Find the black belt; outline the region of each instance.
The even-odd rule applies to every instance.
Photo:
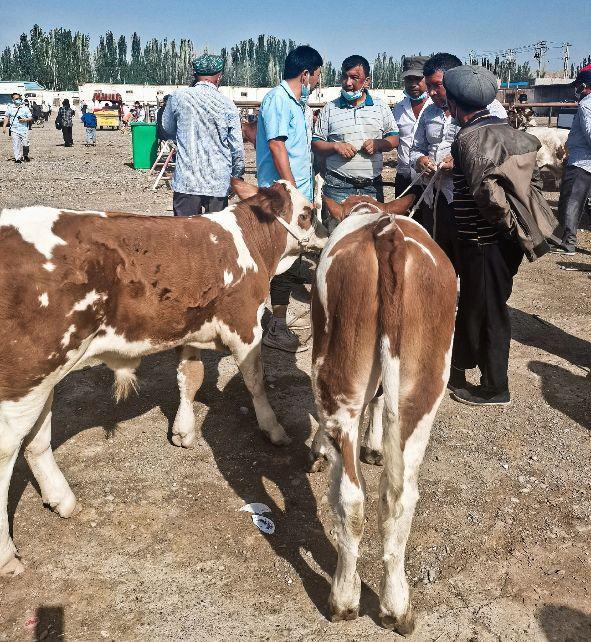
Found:
[[[359,178],[347,177],[340,174],[331,170],[327,170],[327,174],[335,177],[355,187],[360,188],[367,187],[371,185],[378,186],[382,184],[382,177],[383,176],[379,175],[374,178]]]

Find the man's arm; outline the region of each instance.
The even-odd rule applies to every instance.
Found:
[[[462,170],[469,189],[481,214],[488,222],[505,230],[510,230],[510,216],[511,208],[507,200],[505,192],[498,181],[504,179],[496,166],[487,158],[479,156],[469,156],[459,143],[458,148],[458,154]]]
[[[581,122],[583,131],[587,144],[591,148],[591,107],[585,103],[578,106],[581,111]]]
[[[239,114],[236,108],[232,104],[232,110],[230,113],[228,125],[228,143],[231,151],[232,165],[231,175],[236,178],[240,178],[244,174],[245,168],[245,153]]]
[[[7,115],[5,115],[3,121],[3,133],[6,133],[7,126],[9,121],[9,116]]]
[[[350,159],[354,157],[358,150],[354,146],[349,143],[341,142],[332,142],[328,140],[329,130],[329,125],[330,115],[328,103],[321,111],[317,120],[314,130],[312,141],[312,151],[317,155],[326,157],[336,153],[345,159]]]
[[[412,148],[409,155],[410,166],[420,173],[425,169],[430,170],[426,173],[429,175],[435,171],[435,165],[428,155],[429,147],[426,132],[425,110],[418,121]]]
[[[168,100],[162,115],[162,126],[167,135],[172,139],[176,138],[177,129],[176,124],[176,120],[173,107],[173,103],[177,103],[174,94]]]
[[[291,170],[287,149],[285,143],[286,137],[278,137],[268,141],[270,153],[274,164],[280,178],[288,181],[297,187],[294,177]]]

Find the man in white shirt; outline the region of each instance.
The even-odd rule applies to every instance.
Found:
[[[433,102],[428,95],[423,73],[423,66],[428,56],[405,56],[403,62],[403,71],[402,75],[405,97],[393,107],[394,117],[398,126],[399,138],[399,145],[397,149],[397,168],[395,180],[395,193],[398,197],[409,186],[412,181],[411,173],[410,154],[413,144],[418,121],[425,108]],[[410,190],[419,197],[422,191],[421,184],[417,184]]]

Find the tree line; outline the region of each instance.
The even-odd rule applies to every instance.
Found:
[[[469,64],[483,66],[492,72],[498,78],[503,82],[511,81],[512,82],[530,82],[535,78],[530,66],[529,62],[517,63],[517,61],[510,61],[497,56],[493,61],[487,58],[475,59],[477,58],[470,59]]]
[[[116,36],[111,30],[100,36],[98,45],[92,50],[89,35],[61,27],[45,31],[36,24],[28,33],[23,33],[14,45],[5,47],[0,56],[0,80],[34,80],[51,90],[73,90],[85,82],[176,85],[188,83],[192,75],[191,62],[200,53],[190,39],[173,40],[152,38],[143,43],[139,35],[133,32],[129,42],[125,35]],[[286,56],[298,44],[294,41],[282,39],[272,36],[260,35],[255,39],[246,39],[220,52],[227,59],[222,84],[256,87],[274,86],[280,82]],[[400,86],[401,63],[383,52],[374,61],[373,86],[377,88],[391,88]],[[325,87],[339,85],[339,70],[327,59],[323,65],[322,83]]]

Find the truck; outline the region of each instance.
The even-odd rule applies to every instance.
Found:
[[[25,97],[26,89],[24,82],[0,81],[0,119],[3,120],[8,107],[12,102],[11,94],[18,91],[22,96],[24,100]]]

